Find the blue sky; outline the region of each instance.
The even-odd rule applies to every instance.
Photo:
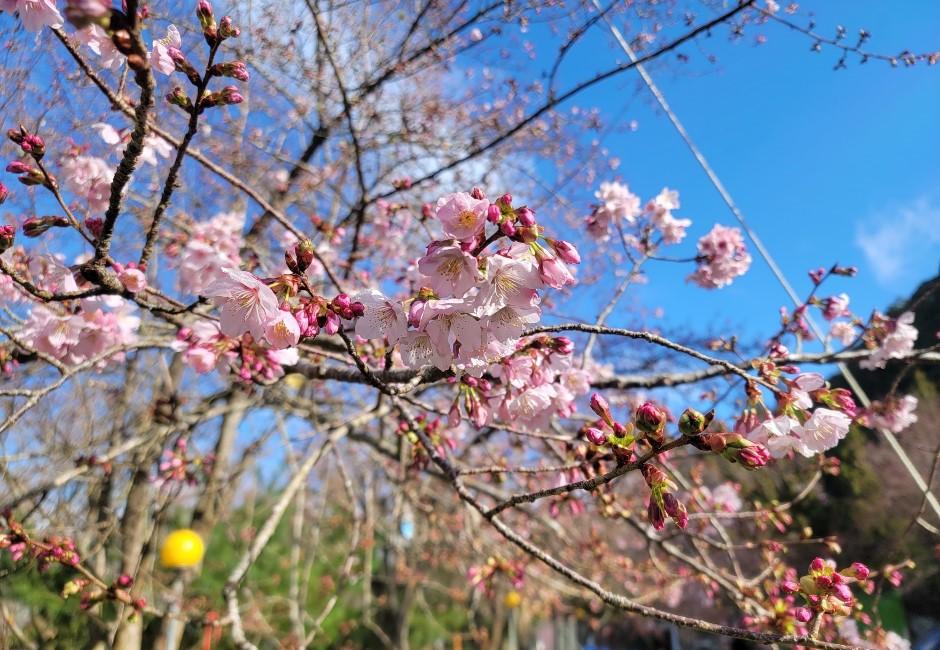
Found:
[[[940,66],[892,69],[888,64],[873,61],[861,66],[849,59],[848,70],[833,71],[838,56],[834,50],[812,53],[810,40],[777,24],[749,28],[743,40],[728,42],[726,28],[718,28],[711,39],[682,47],[693,61],[682,65],[672,56],[649,68],[675,111],[800,294],[808,290],[807,270],[837,262],[860,267],[855,280],[836,279],[829,287],[832,292],[848,291],[855,311],[864,315],[910,293],[920,282],[937,273],[940,256],[940,119]],[[675,250],[691,254],[693,241],[717,222],[736,225],[717,193],[645,88],[638,93],[639,74],[631,71],[584,94],[577,103],[594,105],[621,124],[637,120],[636,132],[615,132],[604,141],[623,163],[616,173],[645,199],[667,186],[680,190],[683,207],[677,215],[694,219],[689,241]],[[733,324],[743,333],[764,337],[775,329],[778,308],[787,298],[752,248],[755,259],[750,273],[727,288],[708,294],[683,282],[690,268],[661,263],[637,297],[645,304],[664,307],[664,327],[674,329],[690,323]],[[820,33],[833,35],[837,24],[845,25],[851,38],[861,26],[873,34],[867,49],[888,54],[906,49],[921,52],[939,48],[940,2],[905,2],[818,0],[805,2],[794,21],[804,23],[812,10]],[[625,59],[601,22],[563,67],[560,87]],[[702,51],[716,55],[717,62],[709,65]],[[758,33],[768,37],[765,45],[754,45]]]

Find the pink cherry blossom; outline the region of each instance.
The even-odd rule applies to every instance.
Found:
[[[755,442],[763,444],[767,447],[773,457],[778,459],[786,456],[792,451],[810,458],[814,453],[803,441],[799,434],[800,429],[798,420],[789,416],[782,415],[760,423],[757,427],[748,433],[747,438]]]
[[[832,321],[840,317],[850,315],[848,308],[850,299],[846,292],[835,296],[831,296],[823,301],[823,317],[827,320]]]
[[[166,37],[153,41],[150,59],[151,67],[165,75],[171,75],[175,70],[175,64],[170,55],[170,49],[179,49],[181,46],[181,38],[178,30],[172,23],[168,28]]]
[[[126,290],[132,293],[136,293],[142,291],[147,285],[147,280],[144,272],[137,268],[125,268],[118,274],[118,278],[124,286]]]
[[[716,224],[711,231],[700,239],[698,243],[699,265],[696,271],[687,278],[703,288],[711,289],[720,288],[731,283],[733,279],[744,274],[751,265],[751,257],[747,251],[741,232],[738,228],[728,227]]]
[[[179,250],[176,260],[178,269],[177,278],[181,291],[191,294],[201,294],[211,283],[223,277],[222,268],[239,266],[240,260],[239,254],[242,241],[241,233],[244,223],[244,214],[236,212],[218,214],[207,221],[196,223],[185,243]]]
[[[55,0],[0,0],[0,10],[10,13],[17,12],[24,27],[27,31],[36,32],[47,26],[60,28],[63,24],[63,19],[56,6]]]
[[[380,292],[374,289],[370,289],[356,293],[352,296],[352,300],[361,302],[365,308],[365,314],[357,320],[355,330],[357,335],[367,339],[380,339],[384,337],[393,345],[401,339],[407,332],[408,320],[400,304],[387,298]]]
[[[868,415],[868,421],[872,427],[888,429],[894,433],[899,433],[919,420],[915,412],[918,405],[918,398],[912,395],[906,395],[898,399],[889,399],[883,402],[874,402]]]
[[[789,382],[790,390],[788,395],[789,399],[795,406],[806,410],[811,409],[813,405],[813,401],[809,393],[824,387],[826,382],[822,375],[815,373],[804,373],[799,375]]]
[[[251,273],[229,268],[222,268],[222,276],[205,289],[206,296],[216,298],[216,302],[220,307],[220,329],[224,335],[236,337],[240,336],[248,331],[256,341],[262,340],[269,322],[279,317],[278,301],[272,290],[265,284]]]
[[[639,197],[632,193],[626,185],[616,182],[602,182],[595,194],[600,203],[588,220],[587,224],[589,233],[597,239],[606,239],[609,235],[610,224],[620,222],[633,223],[641,211],[641,203]]]
[[[418,262],[418,268],[430,288],[441,297],[461,296],[476,284],[481,279],[476,258],[471,255],[454,242],[444,242],[434,242],[428,246],[426,254]]]
[[[853,323],[846,321],[836,321],[831,324],[830,329],[830,334],[833,339],[838,340],[845,346],[850,344],[856,339],[857,333],[856,327]]]
[[[798,432],[798,434],[808,449],[814,452],[821,453],[836,446],[839,442],[848,432],[851,420],[847,415],[839,411],[826,408],[817,408],[808,421],[804,423]]]
[[[60,164],[61,173],[60,177],[66,188],[78,195],[87,201],[88,209],[92,212],[103,212],[107,208],[110,196],[110,188],[114,170],[104,159],[96,157],[83,155],[70,155],[63,158]]]
[[[543,286],[534,257],[530,252],[528,246],[521,245],[512,247],[503,253],[493,255],[486,257],[486,277],[477,299],[479,305],[488,313],[493,313],[507,305],[522,307],[531,307],[538,304],[539,299],[537,290]]]
[[[408,332],[399,342],[399,349],[402,360],[406,367],[414,369],[420,369],[432,364],[440,370],[447,370],[451,365],[453,358],[452,353],[448,351],[440,352],[427,332]]]
[[[540,259],[538,267],[540,278],[544,284],[550,287],[558,289],[568,285],[575,284],[576,282],[567,265],[558,258],[550,255],[545,255]]]
[[[118,51],[110,37],[102,27],[96,24],[90,24],[75,32],[73,36],[75,40],[87,46],[98,58],[100,66],[107,69],[117,69],[125,61],[126,57]]]
[[[290,311],[279,310],[278,314],[266,323],[264,333],[265,339],[270,345],[276,349],[281,349],[293,347],[297,344],[300,338],[300,328],[296,318]]]
[[[681,242],[686,237],[686,229],[693,223],[688,219],[676,219],[671,212],[680,208],[679,195],[677,191],[664,188],[656,197],[647,204],[646,210],[651,216],[651,222],[659,231],[665,244],[675,244]]]
[[[466,193],[461,192],[448,195],[439,199],[437,203],[435,215],[442,225],[446,236],[462,241],[469,241],[483,232],[489,202],[484,199],[479,200]]]
[[[889,359],[903,357],[912,351],[918,335],[918,330],[913,326],[914,312],[907,311],[894,320],[887,320],[886,327],[886,332],[880,339],[879,345],[869,358],[860,361],[860,367],[871,370],[877,368],[884,368]]]

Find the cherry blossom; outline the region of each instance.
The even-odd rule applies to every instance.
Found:
[[[877,368],[884,368],[889,359],[900,358],[908,354],[913,348],[918,335],[918,330],[913,326],[914,318],[914,313],[909,311],[902,314],[896,319],[889,319],[876,313],[872,344],[875,348],[873,355],[859,362],[860,367],[871,370]]]
[[[799,436],[810,451],[820,453],[835,447],[848,432],[851,420],[845,413],[827,408],[817,408],[813,412],[809,420],[802,425],[799,430]]]
[[[220,329],[224,335],[237,337],[246,332],[250,333],[255,340],[263,340],[268,323],[280,317],[277,297],[266,284],[250,273],[230,268],[222,268],[222,277],[216,280],[205,289],[206,296],[215,298],[220,308]]]
[[[176,67],[170,52],[172,49],[179,50],[182,44],[180,34],[175,25],[169,24],[166,37],[153,41],[150,57],[151,64],[154,69],[165,75],[170,75],[174,72]]]
[[[471,240],[482,232],[486,219],[486,213],[489,202],[484,199],[475,199],[470,194],[459,192],[440,198],[437,203],[435,215],[442,225],[447,236],[462,241],[467,241]]]
[[[12,13],[17,11],[26,31],[37,32],[46,26],[55,27],[62,27],[63,19],[56,6],[55,0],[0,0],[0,11]]]
[[[357,320],[355,330],[358,336],[368,339],[387,338],[389,343],[393,345],[401,339],[407,332],[407,318],[399,304],[386,298],[382,293],[374,289],[371,289],[354,294],[353,298],[363,304],[365,308],[365,314]]]
[[[899,433],[919,420],[915,411],[918,405],[918,398],[912,395],[905,395],[900,398],[890,398],[884,401],[875,401],[867,414],[867,423],[873,427],[887,429],[894,433]]]
[[[687,278],[705,289],[716,289],[730,284],[734,278],[741,276],[747,271],[751,263],[751,257],[747,251],[741,232],[738,228],[728,227],[716,224],[711,231],[700,239],[698,243],[699,260],[697,270]]]
[[[641,203],[639,197],[632,193],[626,185],[618,182],[602,182],[594,195],[600,202],[587,222],[588,232],[597,239],[606,239],[609,235],[610,225],[620,222],[632,223],[641,212]]]

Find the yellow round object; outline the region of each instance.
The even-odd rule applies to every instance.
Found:
[[[286,376],[283,381],[290,388],[295,390],[299,390],[304,384],[306,379],[305,376],[299,373],[291,373]]]
[[[511,609],[517,608],[521,604],[522,600],[522,596],[516,591],[514,590],[507,593],[504,598],[504,605]]]
[[[205,549],[203,541],[195,531],[188,529],[178,529],[169,534],[164,541],[160,551],[160,561],[163,566],[169,568],[190,568],[198,565],[202,560]]]

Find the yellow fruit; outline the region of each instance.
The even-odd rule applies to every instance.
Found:
[[[304,384],[306,379],[304,375],[297,373],[291,373],[284,378],[284,383],[290,388],[295,390],[299,390]]]
[[[188,529],[180,529],[172,532],[165,539],[160,551],[160,561],[163,566],[169,568],[190,568],[199,564],[203,557],[205,549],[203,541],[195,531]]]
[[[504,605],[509,608],[513,609],[519,606],[522,601],[522,596],[516,591],[514,590],[507,593],[504,598]]]

